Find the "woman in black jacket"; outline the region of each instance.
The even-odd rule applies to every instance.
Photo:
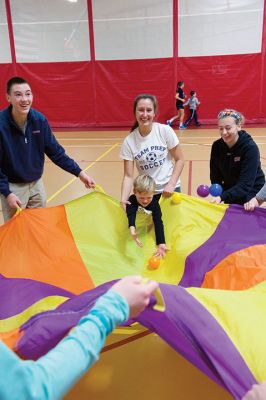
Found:
[[[221,137],[213,143],[211,151],[210,168],[210,179],[212,184],[216,183],[221,185],[223,189],[223,193],[213,199],[213,202],[218,203],[222,202],[230,204],[234,203],[242,205],[255,196],[257,192],[261,189],[265,182],[265,177],[261,168],[259,148],[252,138],[242,127],[244,122],[244,118],[242,114],[235,110],[229,109],[225,109],[218,113],[218,127]]]

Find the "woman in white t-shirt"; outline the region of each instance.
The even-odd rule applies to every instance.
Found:
[[[165,196],[170,196],[173,191],[180,191],[180,177],[184,164],[184,160],[177,136],[174,131],[170,126],[154,122],[157,108],[157,101],[156,97],[150,94],[141,94],[135,98],[134,107],[135,123],[131,130],[131,132],[125,139],[121,148],[120,156],[124,161],[124,174],[121,193],[121,203],[125,210],[132,188],[134,173],[134,162],[140,175],[145,174],[150,176],[156,181],[156,194],[159,198],[162,193]]]

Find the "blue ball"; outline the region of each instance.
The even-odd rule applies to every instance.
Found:
[[[223,191],[222,186],[219,184],[214,183],[214,184],[211,185],[209,189],[209,193],[214,197],[221,196],[221,195]]]

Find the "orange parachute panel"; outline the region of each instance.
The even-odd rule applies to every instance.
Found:
[[[206,273],[204,280],[201,287],[208,288],[232,290],[241,290],[250,288],[266,280],[266,245],[256,245],[240,250],[228,256],[215,266],[213,269]]]
[[[64,206],[42,209],[30,209],[24,210],[17,215],[11,220],[0,228],[0,256],[1,274],[9,278],[23,278],[30,279],[53,285],[77,294],[94,287],[94,285],[77,248],[68,224]]]

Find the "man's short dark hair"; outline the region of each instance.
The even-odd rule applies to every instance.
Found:
[[[25,84],[29,83],[23,78],[15,76],[8,80],[6,87],[6,91],[10,96],[12,86],[16,84],[23,84],[27,83]]]

